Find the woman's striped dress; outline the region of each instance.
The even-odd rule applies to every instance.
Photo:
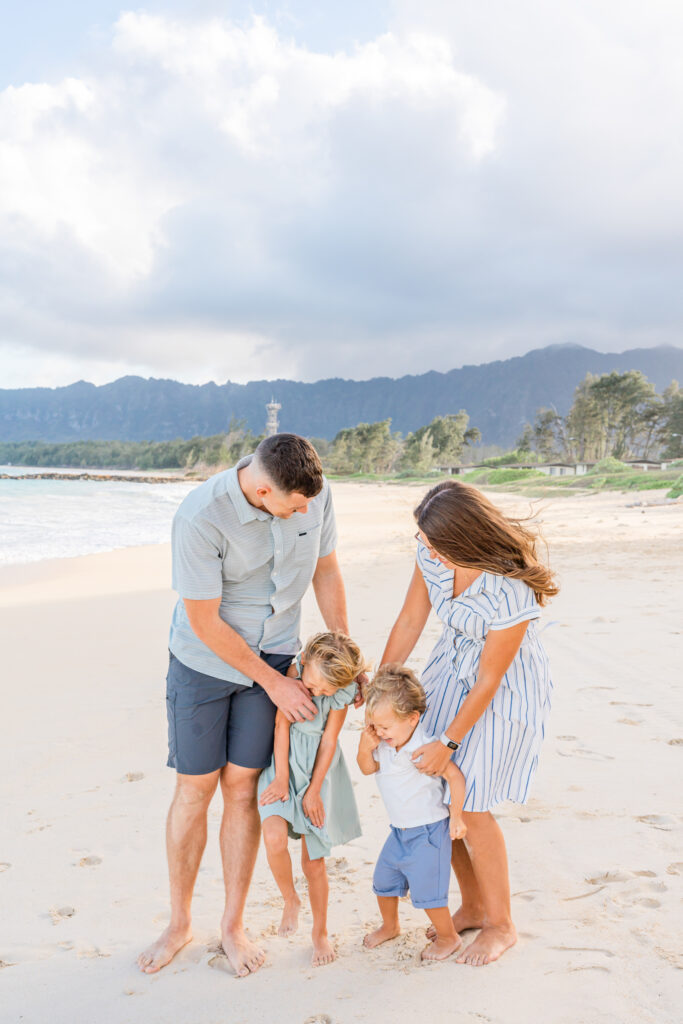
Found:
[[[533,592],[523,581],[484,572],[458,597],[453,598],[453,572],[429,557],[427,548],[420,542],[416,559],[427,586],[432,606],[444,625],[442,634],[429,658],[421,680],[427,696],[427,709],[422,720],[427,733],[437,736],[449,726],[476,680],[481,652],[489,630],[503,629],[528,620],[529,625],[521,645],[490,704],[469,732],[453,758],[466,780],[465,811],[483,812],[508,799],[522,803],[526,802],[535,770],[549,712],[552,687],[547,656],[537,634],[536,623],[541,613]]]

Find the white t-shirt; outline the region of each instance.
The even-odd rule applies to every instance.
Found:
[[[428,736],[420,721],[408,742],[398,752],[383,740],[373,752],[373,756],[380,766],[376,776],[379,790],[388,813],[391,825],[398,828],[408,828],[433,823],[449,816],[449,809],[444,800],[445,782],[442,777],[422,774],[410,757],[418,747],[432,741],[435,737]]]

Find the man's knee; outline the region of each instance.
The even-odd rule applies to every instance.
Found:
[[[255,805],[260,770],[242,768],[238,766],[227,764],[220,774],[221,789],[225,803],[235,804],[239,803],[248,806]]]
[[[214,772],[209,774],[196,776],[177,774],[176,789],[174,796],[174,805],[199,809],[208,806],[217,788],[219,776],[219,772]]]

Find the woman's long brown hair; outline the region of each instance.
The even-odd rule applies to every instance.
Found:
[[[450,480],[438,484],[427,493],[415,510],[414,515],[420,529],[436,552],[454,564],[522,580],[533,590],[539,604],[543,605],[560,590],[550,569],[540,562],[536,550],[537,535],[519,520],[507,517],[473,486]]]

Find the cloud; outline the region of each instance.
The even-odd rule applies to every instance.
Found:
[[[0,92],[0,349],[7,381],[63,383],[65,373],[102,380],[116,368],[183,379],[394,375],[504,356],[553,341],[572,340],[608,348],[680,340],[680,264],[683,85],[675,38],[683,24],[683,12],[661,0],[644,9],[630,2],[503,3],[447,5],[397,2],[392,22],[372,40],[344,49],[311,48],[260,16],[248,21],[127,12],[113,25],[105,59],[82,66],[63,82],[27,84]]]

